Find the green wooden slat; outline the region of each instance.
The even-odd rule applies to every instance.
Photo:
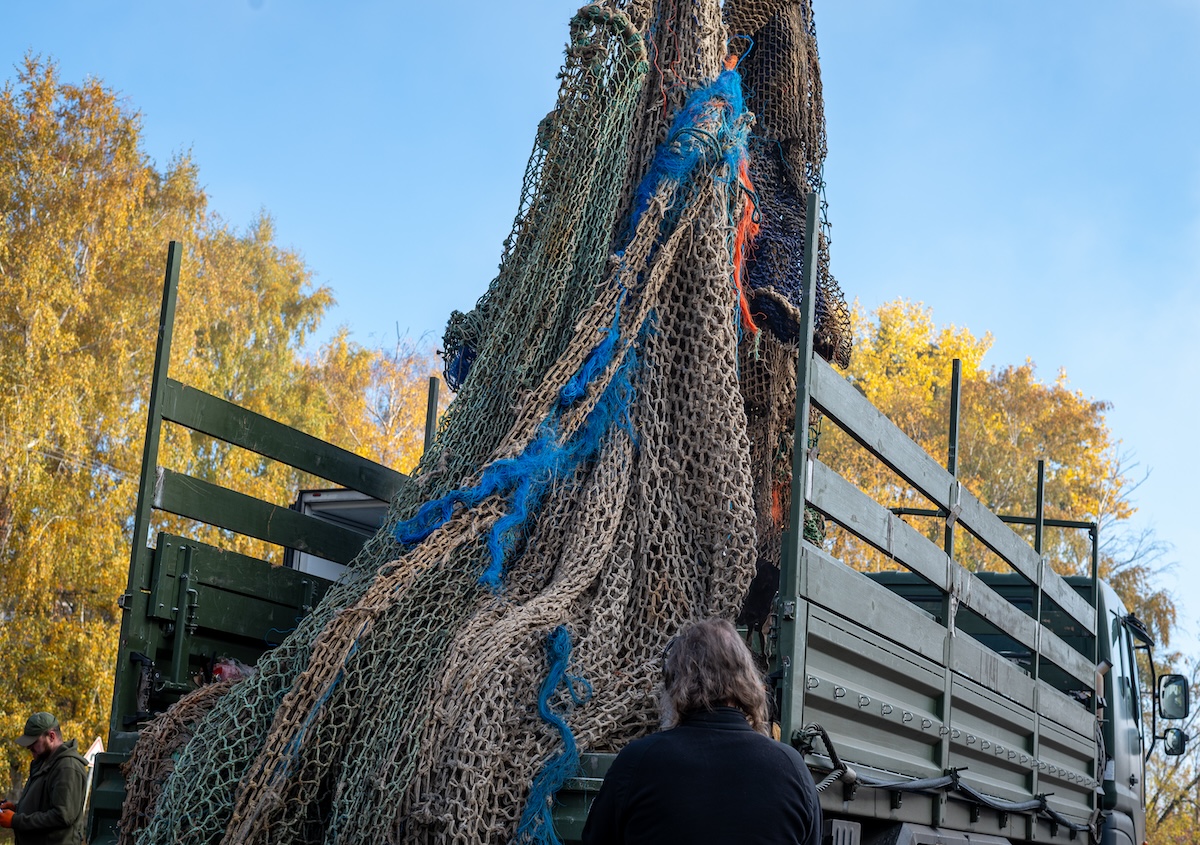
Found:
[[[192,575],[198,582],[232,592],[254,596],[274,603],[296,606],[305,597],[308,585],[315,582],[323,588],[332,582],[315,575],[275,565],[263,560],[213,546],[191,539],[163,533],[159,535],[158,548],[179,548],[186,545],[193,549],[193,566],[201,565]],[[176,574],[173,566],[170,574]]]
[[[1030,675],[1015,663],[969,637],[963,636],[956,645],[952,659],[952,669],[958,674],[975,680],[1012,701],[1031,710],[1036,709],[1035,694],[1037,683]],[[1085,718],[1091,715],[1087,710],[1073,703],[1074,708],[1082,713]]]
[[[234,554],[224,550],[214,548],[199,558],[193,558],[194,578],[198,583],[234,594],[250,596],[260,600],[291,607],[300,607],[317,588],[323,589],[331,582],[315,575]],[[254,566],[248,566],[248,561],[253,561]],[[315,596],[320,598],[320,589]]]
[[[197,602],[196,623],[201,629],[219,630],[223,638],[229,635],[238,636],[259,641],[265,647],[279,643],[290,631],[294,629],[305,614],[303,609],[259,601],[249,597],[211,588],[202,588]]]
[[[1057,724],[1073,742],[1081,744],[1094,753],[1093,733],[1095,726],[1095,717],[1088,709],[1080,707],[1079,703],[1040,679],[1037,683],[1038,693],[1038,710],[1041,715]]]
[[[1080,682],[1080,688],[1093,689],[1095,682],[1095,665],[1090,659],[1083,656],[1071,646],[1048,629],[1043,627],[1040,652],[1044,658],[1055,664]]]
[[[813,462],[813,489],[809,500],[815,508],[858,537],[940,588],[957,596],[962,603],[1032,650],[1037,648],[1037,634],[1035,621],[947,557],[943,550],[820,462]]]
[[[904,601],[897,601],[895,594],[816,547],[807,543],[800,552],[807,567],[805,593],[810,602],[854,621],[855,625],[893,640],[902,640],[907,648],[927,659],[940,664],[943,660],[943,644],[947,629],[923,613],[916,606]],[[798,678],[797,683],[803,688],[803,678]]]
[[[814,355],[810,367],[811,374],[810,387],[813,403],[873,455],[893,470],[930,500],[946,507],[950,489],[956,480],[922,448],[895,425],[849,382],[818,356]],[[1022,559],[1014,562],[1017,567],[1027,564]],[[1026,576],[1033,581],[1033,572],[1031,568]]]
[[[405,475],[222,399],[168,379],[162,402],[162,415],[164,419],[208,435],[389,503],[398,492],[413,482]]]
[[[1034,652],[1041,650],[1050,660],[1090,689],[1094,683],[1094,666],[1048,628],[1039,632],[1037,622],[977,577],[949,559],[941,548],[817,460],[812,465],[812,487],[809,500],[814,507],[848,531],[894,559],[943,590],[951,593],[965,606]]]
[[[811,466],[812,478],[808,500],[816,509],[853,534],[882,552],[902,561],[905,566],[944,591],[950,590],[946,554],[913,528],[821,462],[813,461]]]
[[[961,604],[1000,630],[1030,649],[1031,653],[1037,653],[1039,644],[1039,626],[1036,620],[1001,596],[977,577],[957,564],[953,564],[954,595]],[[1041,644],[1045,643],[1047,637],[1054,635],[1046,631],[1041,634]],[[1086,671],[1084,677],[1090,677]]]
[[[349,563],[361,549],[369,536],[319,520],[201,480],[160,467],[155,488],[154,507],[183,517],[197,520],[244,535],[316,555],[337,563]]]
[[[289,614],[307,603],[314,606],[332,582],[318,576],[271,564],[262,560],[166,533],[160,533],[157,540],[153,581],[148,612],[155,619],[174,620],[172,609],[177,595],[176,579],[182,566],[183,548],[191,549],[191,587],[225,592],[234,597],[246,597],[256,606],[269,613],[271,605],[286,608]],[[229,629],[235,633],[242,631],[251,620],[230,622],[237,627]],[[209,625],[209,614],[205,613],[197,619],[200,624]]]
[[[947,511],[952,507],[951,492],[959,483],[917,444],[906,435],[825,361],[814,355],[811,362],[813,402],[853,438],[930,500]],[[965,488],[961,488],[958,504],[962,507],[959,521],[979,539],[1031,582],[1037,583],[1041,560],[1036,552]],[[1090,633],[1095,634],[1095,609],[1089,605],[1055,573],[1045,570],[1042,590]]]
[[[961,499],[962,513],[960,520],[988,547],[1007,561],[1018,555],[1022,555],[1035,573],[1041,562],[1040,556],[1022,538],[1017,535],[985,505],[964,489]],[[1095,634],[1095,611],[1063,578],[1047,568],[1044,573],[1042,586],[1043,592],[1086,628],[1089,634]]]
[[[305,613],[302,608],[273,603],[203,585],[194,586],[198,591],[194,621],[199,631],[216,631],[219,636],[207,638],[223,644],[229,637],[260,642],[259,650],[280,641],[294,628]],[[153,610],[153,618],[174,623],[175,615],[171,606],[158,605]],[[163,587],[167,592],[175,586],[175,578],[164,580]],[[229,649],[221,648],[222,654]],[[191,637],[196,643],[199,638]]]

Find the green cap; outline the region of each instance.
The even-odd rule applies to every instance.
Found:
[[[47,712],[37,712],[30,716],[25,725],[24,734],[15,740],[18,745],[28,748],[34,744],[43,734],[52,729],[59,730],[59,724],[55,717]]]

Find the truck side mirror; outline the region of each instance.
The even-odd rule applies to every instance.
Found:
[[[1179,756],[1185,753],[1187,741],[1187,737],[1181,729],[1175,728],[1169,728],[1165,730],[1162,738],[1164,742],[1164,753],[1169,756]]]
[[[1190,710],[1188,679],[1184,676],[1177,674],[1168,674],[1161,677],[1159,682],[1158,699],[1159,713],[1162,718],[1174,720],[1186,718]]]

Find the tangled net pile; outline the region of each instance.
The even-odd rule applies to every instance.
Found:
[[[415,477],[415,491],[393,502],[386,526],[290,638],[260,661],[257,674],[159,724],[154,743],[140,742],[131,761],[122,836],[127,843],[553,842],[549,798],[576,767],[578,750],[614,750],[655,727],[658,662],[664,644],[688,619],[738,615],[753,578],[778,566],[779,537],[786,524],[805,196],[819,186],[824,137],[816,48],[809,2],[685,0],[609,0],[584,7],[572,20],[558,103],[540,125],[499,274],[472,313],[453,315],[446,336],[447,374],[459,391]],[[846,364],[850,326],[844,303],[825,266],[823,241],[817,336],[822,355]],[[191,739],[164,765],[173,748],[172,732]]]

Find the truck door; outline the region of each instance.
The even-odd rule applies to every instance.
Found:
[[[1134,828],[1132,842],[1141,842],[1144,837],[1144,741],[1141,713],[1139,677],[1133,649],[1133,641],[1122,614],[1114,612],[1110,614],[1110,645],[1113,668],[1110,673],[1112,683],[1106,716],[1111,722],[1108,753],[1112,761],[1105,773],[1106,808],[1130,820],[1118,826],[1125,827],[1131,822]]]

